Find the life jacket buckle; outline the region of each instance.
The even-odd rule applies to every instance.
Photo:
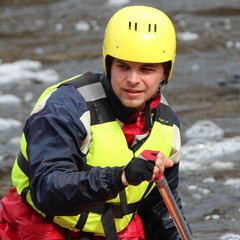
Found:
[[[124,215],[122,209],[120,205],[116,205],[112,204],[111,206],[113,214],[115,218],[123,218]]]

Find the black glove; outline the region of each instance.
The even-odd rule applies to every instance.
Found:
[[[130,185],[135,185],[135,186],[139,185],[142,181],[149,180],[151,180],[153,176],[153,172],[155,164],[156,163],[152,161],[148,161],[141,158],[135,157],[124,167],[126,179]]]
[[[146,150],[144,150],[138,157],[134,157],[126,166],[122,167],[116,167],[114,178],[116,183],[120,190],[124,189],[126,186],[123,184],[121,176],[122,176],[122,171],[125,170],[125,175],[127,182],[131,185],[135,185],[135,186],[139,185],[142,181],[149,180],[151,180],[153,176],[153,172],[155,164],[155,162],[157,159],[158,151]]]

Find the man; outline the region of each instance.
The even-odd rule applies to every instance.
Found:
[[[154,183],[154,179],[164,172],[166,178],[177,203],[182,210],[181,201],[177,193],[180,140],[179,123],[177,117],[161,94],[163,87],[170,80],[175,59],[176,45],[175,31],[171,21],[162,11],[146,6],[132,6],[121,9],[112,17],[107,25],[103,45],[104,74],[88,73],[74,77],[48,88],[41,96],[24,126],[20,152],[16,159],[12,173],[13,187],[3,199],[0,226],[2,239],[103,239],[110,240],[123,239],[127,240],[148,239],[180,239],[178,232]],[[140,156],[145,149],[156,154],[155,162],[144,159]]]

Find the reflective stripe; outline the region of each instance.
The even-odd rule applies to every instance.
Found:
[[[86,102],[94,101],[102,98],[106,98],[106,95],[104,89],[102,88],[102,84],[99,82],[96,83],[88,85],[78,88],[78,90],[84,98]]]

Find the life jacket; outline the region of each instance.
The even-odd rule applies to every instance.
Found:
[[[100,81],[96,74],[88,73],[64,81],[49,88],[42,94],[32,112],[35,113],[42,109],[46,101],[53,91],[65,84],[70,84],[76,87],[87,103],[91,117],[89,142],[84,144],[89,147],[87,154],[87,163],[83,170],[85,171],[95,166],[106,167],[123,166],[127,164],[134,156],[138,156],[142,151],[148,149],[163,152],[167,158],[170,156],[174,139],[174,130],[172,116],[170,108],[165,102],[160,104],[155,114],[153,121],[153,126],[148,137],[134,148],[129,150],[125,137],[119,124],[112,113],[111,108]],[[123,231],[130,222],[138,208],[142,199],[146,197],[154,186],[146,181],[142,182],[139,186],[129,186],[125,189],[115,198],[99,206],[88,211],[75,216],[49,216],[43,213],[36,208],[31,198],[29,187],[29,169],[27,151],[27,140],[23,132],[21,143],[21,150],[15,161],[12,173],[12,178],[14,186],[16,186],[18,193],[25,198],[30,205],[43,216],[63,227],[75,231],[93,232],[98,236],[104,236],[108,233],[107,225],[114,225],[117,232]]]

